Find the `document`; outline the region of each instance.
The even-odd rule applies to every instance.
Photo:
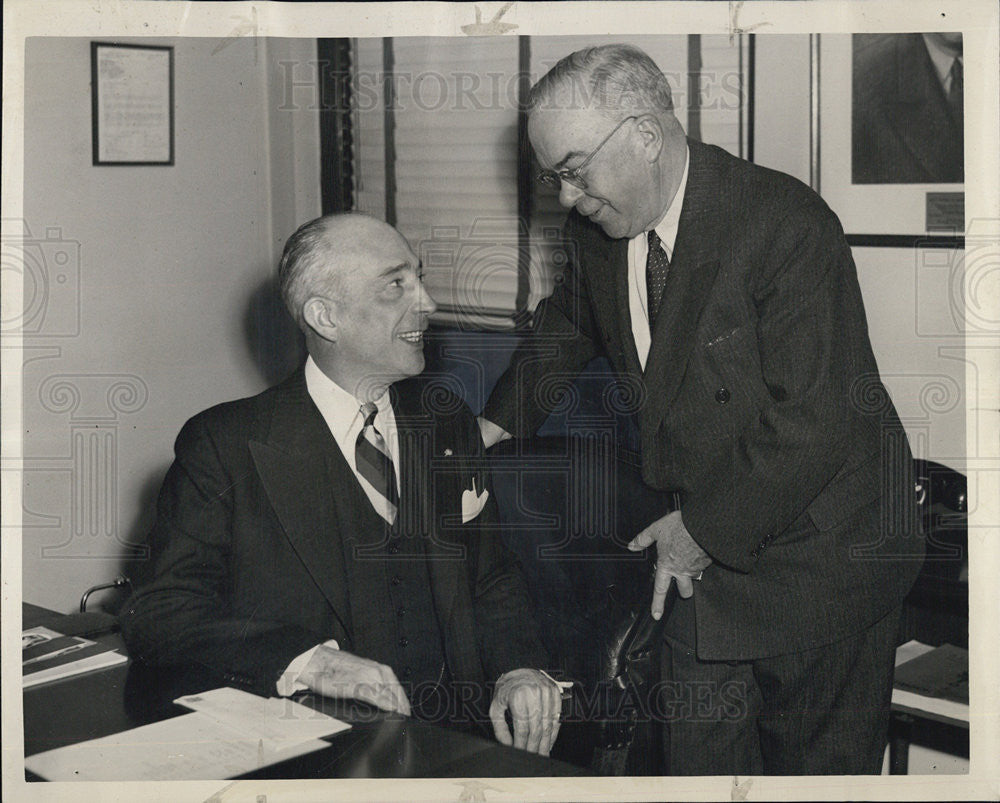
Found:
[[[25,765],[28,770],[50,781],[211,780],[231,778],[279,762],[325,748],[329,744],[319,738],[349,729],[351,725],[286,699],[266,699],[233,689],[219,689],[203,694],[180,698],[176,702],[187,707],[200,706],[190,713],[109,736],[37,754],[26,759]]]
[[[949,644],[934,648],[916,641],[911,641],[898,648],[892,702],[897,705],[963,722],[969,722],[968,651]]]
[[[206,692],[178,698],[174,702],[213,719],[220,724],[238,733],[251,734],[263,741],[266,747],[277,750],[311,739],[322,737],[348,729],[350,725],[286,698],[264,698],[226,686]]]
[[[35,627],[22,631],[22,667],[23,687],[28,688],[41,683],[71,676],[125,662],[126,656],[102,644],[83,638],[65,635],[45,627]]]

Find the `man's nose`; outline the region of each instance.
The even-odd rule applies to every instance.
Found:
[[[421,282],[418,286],[418,298],[417,300],[418,310],[421,314],[430,315],[437,311],[437,305],[424,286]]]
[[[559,199],[560,204],[567,208],[572,208],[578,199],[585,194],[584,191],[567,181],[561,180],[560,184]]]

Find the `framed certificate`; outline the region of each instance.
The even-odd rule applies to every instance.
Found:
[[[91,42],[93,138],[93,165],[174,165],[173,108],[173,48],[164,46],[127,45]]]

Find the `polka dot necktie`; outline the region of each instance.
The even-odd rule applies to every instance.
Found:
[[[364,419],[364,424],[356,442],[355,464],[358,472],[386,501],[386,517],[390,524],[394,522],[398,508],[399,500],[394,467],[387,446],[381,433],[375,428],[374,421],[378,409],[375,404],[367,402],[361,406],[361,413]]]
[[[647,303],[649,315],[649,326],[652,331],[661,305],[663,293],[670,267],[670,262],[658,236],[654,229],[648,232],[648,248],[646,268],[647,292]]]

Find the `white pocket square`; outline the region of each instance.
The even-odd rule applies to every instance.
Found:
[[[481,493],[477,493],[476,488],[475,480],[474,478],[472,488],[463,491],[461,499],[462,515],[462,520],[463,524],[468,522],[477,517],[483,509],[489,496],[489,492],[484,488]]]

